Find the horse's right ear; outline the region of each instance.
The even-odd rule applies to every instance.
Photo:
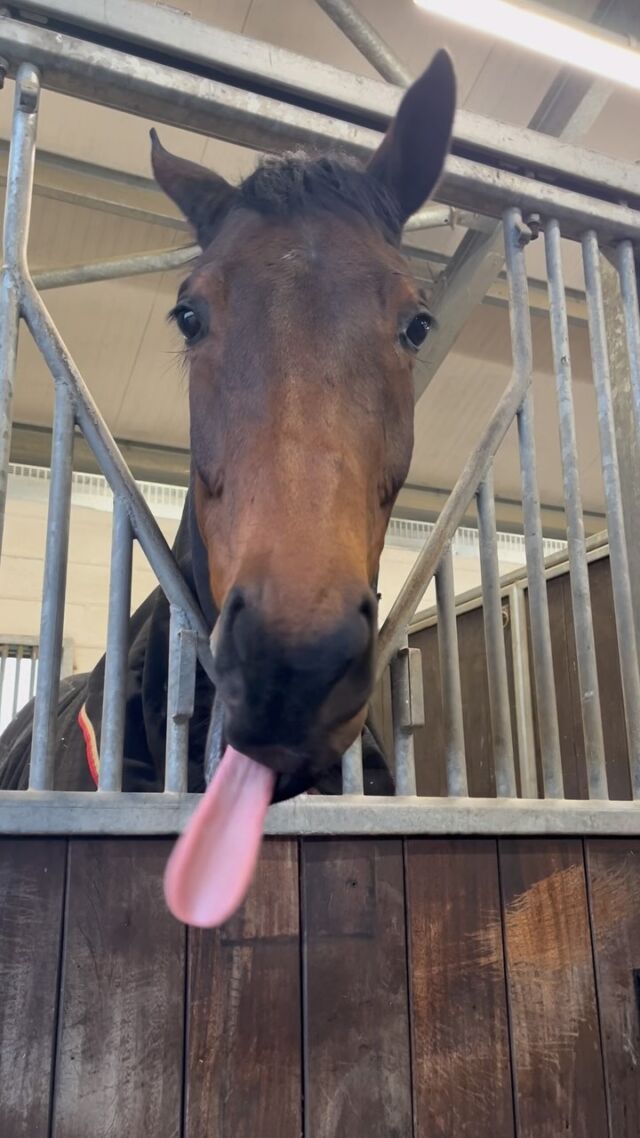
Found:
[[[198,241],[203,249],[209,244],[216,222],[233,197],[235,190],[224,178],[195,163],[172,154],[162,146],[156,132],[154,128],[150,131],[151,143],[151,161],[155,179],[167,196],[176,204],[193,228]]]

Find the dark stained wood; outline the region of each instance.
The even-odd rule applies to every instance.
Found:
[[[72,840],[69,852],[69,872],[58,1064],[55,1093],[53,1138],[112,1138],[127,1135],[137,1138],[179,1138],[181,1124],[184,1006],[185,929],[168,914],[162,894],[162,876],[172,842],[161,840]]]
[[[411,1084],[402,842],[394,840],[334,841],[308,840],[303,843],[303,915],[305,1010],[305,1134],[310,1138],[408,1138],[411,1134]]]
[[[573,799],[588,797],[584,746],[571,597],[569,575],[565,574],[550,580],[547,587],[561,751],[565,797]]]
[[[637,1138],[640,1133],[640,839],[593,839],[586,842],[590,900],[603,1049],[611,1134],[612,1138]]]
[[[511,1031],[512,1054],[518,1138],[608,1138],[603,1075],[582,844],[579,839],[551,840],[537,838],[499,841]]]
[[[414,1138],[513,1138],[514,1127],[497,848],[495,840],[450,840],[413,840],[407,843],[407,922],[410,948],[415,1119]]]
[[[66,847],[66,840],[9,839],[0,839],[0,1135],[10,1138],[48,1138],[50,1105],[55,1046],[59,967],[63,911]]]
[[[264,845],[255,882],[242,910],[220,931],[189,931],[187,1106],[185,1138],[259,1138],[297,1138],[302,1132],[302,1087],[298,850],[294,841],[268,841]]]

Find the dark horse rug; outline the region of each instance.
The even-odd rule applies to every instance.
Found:
[[[162,791],[164,780],[170,609],[164,593],[158,587],[130,618],[127,673],[123,781],[124,791]],[[91,790],[97,788],[100,760],[100,735],[103,699],[105,660],[103,656],[91,673],[74,675],[61,682],[57,716],[54,790]],[[217,614],[209,589],[206,553],[196,525],[189,492],[173,549],[182,573],[200,605],[208,624],[213,627]],[[0,789],[26,789],[28,784],[34,701],[27,704],[0,737]],[[189,730],[188,791],[201,792],[205,790],[204,753],[215,690],[199,663],[196,676],[195,707]],[[374,726],[369,719],[363,731],[363,760],[366,794],[393,794],[393,785]],[[341,793],[341,768],[337,765],[325,772],[314,788],[324,793]],[[279,778],[274,798],[284,799],[311,787]]]

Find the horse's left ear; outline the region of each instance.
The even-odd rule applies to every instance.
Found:
[[[210,242],[216,222],[235,194],[235,189],[222,177],[193,162],[172,154],[162,146],[156,132],[153,128],[150,132],[151,142],[151,159],[154,176],[159,185],[171,200],[175,203],[192,226],[199,243],[204,249]]]
[[[368,172],[386,187],[399,207],[402,226],[432,194],[441,176],[450,145],[456,102],[456,82],[452,60],[446,50],[440,50],[422,76],[407,90],[380,146],[369,163]]]

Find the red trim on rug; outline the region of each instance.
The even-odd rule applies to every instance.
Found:
[[[78,714],[77,721],[84,738],[87,762],[92,780],[97,788],[99,780],[100,759],[94,729],[86,711],[86,705],[83,704]]]

